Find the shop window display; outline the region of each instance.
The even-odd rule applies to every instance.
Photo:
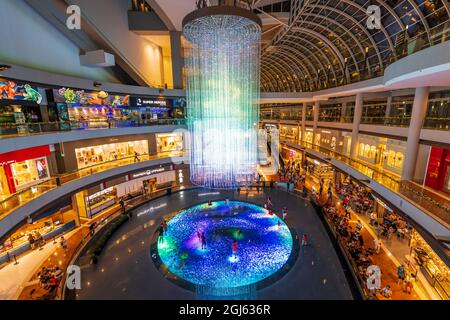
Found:
[[[156,135],[157,143],[158,153],[169,152],[178,151],[182,151],[183,149],[183,138],[182,133],[178,133],[180,134],[158,134]]]
[[[403,165],[404,156],[403,153],[399,152],[396,152],[392,150],[389,150],[387,154],[386,165],[389,167],[396,169],[402,169]]]
[[[422,238],[418,232],[414,231],[411,240],[411,248],[410,263],[418,265],[428,281],[434,288],[441,298],[446,300],[450,299],[450,271],[448,267],[431,248],[426,241]]]
[[[76,149],[75,150],[78,168],[80,169],[98,164],[104,162],[113,161],[125,158],[134,156],[135,152],[140,155],[148,154],[148,140],[142,140],[140,141],[134,141],[119,143],[115,143],[95,146]]]
[[[11,164],[11,168],[13,175],[14,179],[14,183],[17,189],[23,188],[40,180],[44,180],[49,178],[49,173],[48,166],[46,158],[36,159],[28,160]]]

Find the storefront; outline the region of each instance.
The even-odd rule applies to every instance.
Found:
[[[403,141],[366,135],[359,135],[358,154],[358,158],[365,161],[382,167],[396,174],[401,174],[403,166],[406,143]]]
[[[444,192],[450,195],[450,150],[442,148],[435,147],[431,147],[425,181],[426,186],[435,190]]]
[[[53,209],[52,211],[44,213],[36,217],[29,217],[24,225],[20,227],[9,235],[0,246],[0,264],[9,262],[11,256],[13,255],[17,256],[31,249],[36,249],[38,246],[38,242],[40,239],[49,240],[54,239],[71,230],[76,226],[76,216],[69,203],[68,203],[58,209]]]
[[[128,118],[140,119],[142,121],[155,121],[159,119],[178,118],[185,118],[186,99],[182,98],[149,97],[130,97],[130,107],[124,110],[124,111]]]
[[[318,182],[322,179],[327,180],[332,179],[334,176],[334,170],[332,166],[328,164],[309,157],[307,155],[306,159],[307,163],[307,170],[311,173],[311,177],[317,181],[315,182]]]
[[[450,269],[440,258],[429,245],[421,236],[417,231],[413,231],[410,243],[411,251],[407,261],[415,270],[420,270],[430,285],[441,299],[450,300]]]
[[[172,166],[163,166],[128,175],[102,184],[80,192],[76,195],[76,199],[79,215],[83,218],[91,218],[97,214],[113,206],[119,202],[121,198],[125,197],[136,196],[143,194],[151,194],[163,188],[172,186],[177,180],[176,172]]]
[[[14,126],[19,124],[43,122],[40,104],[46,102],[45,94],[44,90],[30,85],[29,84],[19,83],[0,78],[0,124],[4,124],[0,128],[0,134],[8,134],[27,133],[27,127]]]
[[[123,109],[129,106],[129,95],[111,95],[105,91],[93,92],[87,92],[83,90],[77,90],[69,88],[53,89],[53,99],[56,105],[58,120],[62,122],[67,122],[67,129],[79,129],[100,128],[109,127],[111,122],[125,119]]]
[[[40,183],[49,179],[50,177],[50,172],[48,162],[48,157],[50,154],[50,150],[49,146],[43,146],[39,147],[31,148],[0,154],[0,167],[1,165],[0,176],[1,188],[3,196],[14,193]]]
[[[299,140],[299,133],[300,131],[298,126],[280,125],[280,138],[292,141],[297,141],[298,138]]]
[[[313,133],[313,129],[311,128],[306,128],[305,131],[305,137],[304,141],[306,141],[308,143],[312,144],[313,142],[313,138],[314,134]]]
[[[118,142],[81,148],[76,148],[75,153],[78,169],[80,169],[88,167],[106,162],[113,161],[129,157],[134,157],[135,153],[139,155],[144,155],[148,154],[148,140],[141,140],[139,141]]]
[[[340,131],[327,129],[326,130],[322,129],[321,131],[320,129],[320,146],[329,150],[336,151],[341,153],[343,150],[344,140],[343,136]]]
[[[181,151],[183,150],[183,134],[180,132],[176,133],[160,134],[156,134],[156,138],[157,148],[158,153],[170,152]]]

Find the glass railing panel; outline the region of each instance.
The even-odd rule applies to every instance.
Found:
[[[427,129],[446,130],[450,130],[450,118],[426,118],[424,121],[424,123],[423,128]]]
[[[105,129],[120,128],[144,126],[163,125],[186,125],[186,119],[159,119],[157,120],[113,120],[107,121],[99,120],[81,121],[59,122],[26,123],[22,124],[0,123],[0,137],[21,136],[64,131],[79,130],[94,130]]]

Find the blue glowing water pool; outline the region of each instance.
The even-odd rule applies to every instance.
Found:
[[[292,236],[286,224],[277,215],[271,215],[263,208],[253,204],[235,201],[230,201],[228,206],[225,201],[218,201],[208,205],[207,203],[195,206],[181,212],[169,221],[167,231],[163,241],[158,241],[157,250],[162,263],[176,276],[192,284],[217,288],[234,288],[254,284],[267,278],[279,271],[286,263],[291,255],[293,243]],[[206,249],[202,249],[202,241],[197,232],[205,232],[206,244]],[[237,254],[232,253],[232,243],[236,238],[238,245]]]

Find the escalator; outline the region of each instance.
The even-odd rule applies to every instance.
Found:
[[[283,158],[282,157],[281,153],[279,153],[279,157],[278,162],[279,160],[280,169],[284,169],[285,167],[285,163]],[[272,155],[271,142],[269,138],[267,142],[268,157],[272,157]]]

